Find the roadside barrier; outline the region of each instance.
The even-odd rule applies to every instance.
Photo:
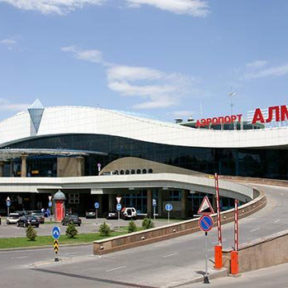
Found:
[[[108,239],[96,241],[93,242],[93,253],[96,255],[100,255],[139,246],[177,237],[196,232],[200,230],[198,222],[199,218],[195,218],[197,219],[187,220],[179,223],[167,225],[162,227],[150,229],[145,231],[136,232],[126,235],[113,237]],[[239,207],[239,218],[243,218],[252,214],[264,207],[266,204],[266,198],[263,192],[254,189],[254,194],[258,196],[249,202]],[[223,224],[228,223],[234,221],[234,209],[231,209],[221,213],[221,220]],[[215,227],[217,224],[217,214],[212,215]]]

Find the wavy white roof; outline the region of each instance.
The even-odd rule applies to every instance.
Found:
[[[225,130],[227,131],[188,128],[177,124],[163,122],[142,118],[110,110],[100,108],[82,107],[72,107],[61,106],[55,107],[45,108],[37,135],[36,136],[77,133],[86,134],[99,134],[119,136],[144,141],[156,143],[195,147],[220,147],[233,148],[281,146],[288,148],[288,127],[259,129],[255,130]],[[3,146],[8,143],[31,137],[30,127],[31,123],[29,112],[22,112],[12,117],[0,122],[0,145]]]

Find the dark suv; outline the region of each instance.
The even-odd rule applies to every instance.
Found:
[[[34,216],[30,215],[26,215],[28,216],[24,216],[20,217],[17,223],[17,226],[20,227],[28,227],[30,225],[34,226],[38,228],[40,223],[39,222],[38,218]]]
[[[70,215],[66,215],[62,221],[62,225],[67,225],[71,223],[75,224],[76,225],[80,226],[82,222],[78,215],[73,215],[74,214]]]

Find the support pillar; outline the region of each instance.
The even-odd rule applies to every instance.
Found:
[[[213,195],[212,198],[212,207],[214,211],[217,211],[217,199],[216,195]]]
[[[0,177],[3,177],[4,167],[4,161],[0,161]]]
[[[11,174],[8,176],[13,177],[14,177],[14,175],[13,171],[14,173],[13,168],[13,160],[11,160],[10,163],[10,170],[9,174]]]
[[[99,195],[97,198],[98,203],[99,201],[99,205],[98,214],[99,212],[98,216],[99,218],[99,215],[103,215],[103,195]]]
[[[109,194],[109,211],[114,211],[116,208],[116,196],[112,194]]]
[[[187,217],[188,207],[187,203],[188,205],[188,192],[187,190],[183,190],[182,192],[181,203],[181,218],[186,219]]]
[[[149,188],[147,191],[147,217],[152,218],[152,192]]]
[[[157,203],[158,207],[157,211],[158,209],[158,217],[160,216],[161,218],[162,214],[162,208],[163,204],[162,195],[163,192],[162,189],[159,189],[158,194],[158,201]]]
[[[27,175],[27,155],[23,154],[25,155],[21,155],[21,177],[26,177]]]

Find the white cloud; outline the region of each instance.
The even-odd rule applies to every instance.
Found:
[[[153,6],[159,9],[171,12],[177,14],[187,14],[196,17],[203,17],[207,16],[209,12],[209,8],[207,2],[202,0],[126,0],[130,7],[134,7],[137,8],[142,6],[143,5],[148,5]]]
[[[181,110],[183,111],[174,111],[172,114],[173,116],[179,118],[177,117],[181,118],[190,117],[192,116],[193,113],[194,115],[193,111],[185,110]]]
[[[12,50],[15,46],[17,44],[16,40],[9,38],[4,39],[0,40],[0,44],[5,46],[10,50]]]
[[[257,69],[253,71],[248,71],[244,76],[245,79],[254,79],[268,77],[276,77],[283,76],[288,74],[288,64],[284,64],[284,65],[277,66],[263,69]]]
[[[194,79],[185,75],[174,73],[166,73],[162,71],[145,67],[130,66],[113,64],[105,61],[100,50],[82,50],[73,45],[74,46],[61,47],[62,52],[70,53],[77,59],[102,65],[106,71],[108,88],[113,91],[117,92],[122,96],[130,96],[139,97],[145,101],[134,106],[134,108],[141,109],[160,108],[169,107],[178,103],[179,99],[196,91],[191,88],[194,82]]]
[[[13,111],[21,111],[26,110],[29,106],[29,104],[21,103],[11,103],[7,100],[2,98],[0,98],[0,110],[3,110],[8,111],[6,110]]]
[[[177,104],[180,98],[187,94],[188,94],[191,83],[193,79],[181,74],[170,73],[166,73],[158,70],[145,67],[126,66],[114,65],[107,70],[108,87],[112,90],[118,92],[124,96],[138,96],[146,100],[142,103],[135,105],[134,108],[140,109],[163,108],[172,106]]]
[[[267,65],[267,61],[265,60],[257,60],[246,64],[246,67],[252,69],[256,69],[261,68]]]
[[[60,49],[64,52],[68,52],[72,53],[74,57],[80,60],[82,60],[94,63],[101,63],[103,62],[102,53],[98,50],[81,50],[74,46],[66,46],[68,47],[63,47]]]
[[[57,14],[62,15],[79,8],[81,8],[86,5],[98,5],[102,4],[105,0],[0,0],[0,2],[7,3],[19,9],[26,10],[34,10],[39,11],[44,14]]]

